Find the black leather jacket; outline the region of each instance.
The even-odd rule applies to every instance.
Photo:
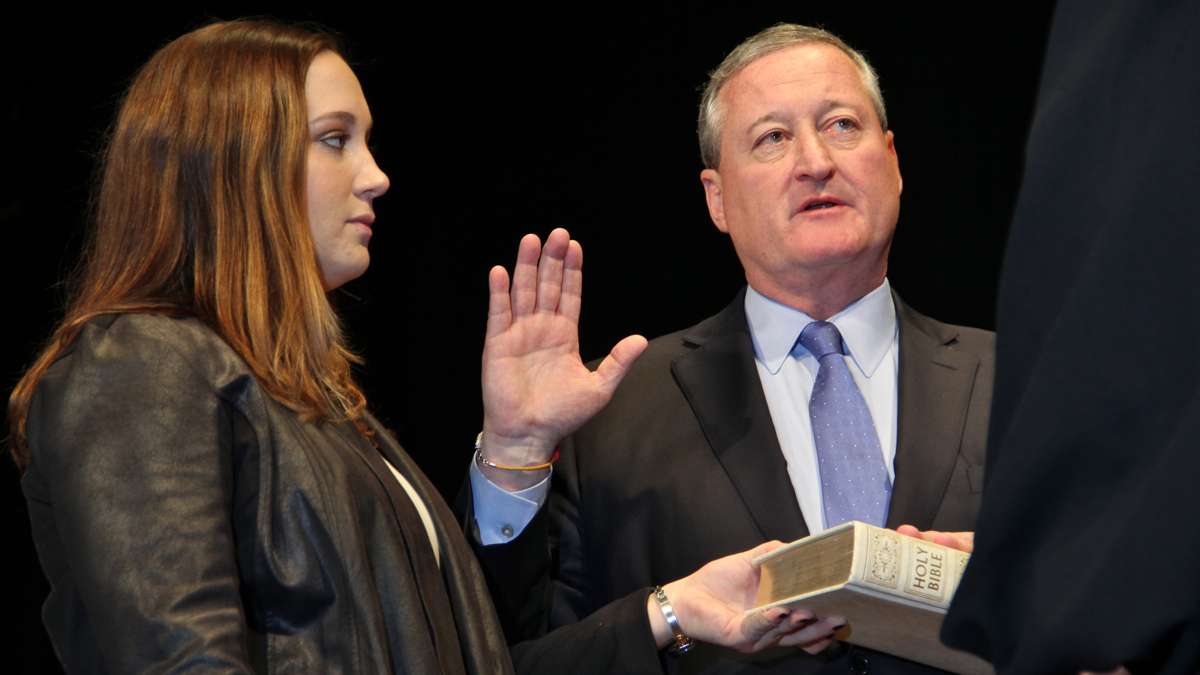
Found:
[[[372,420],[383,455],[411,482],[430,511],[439,538],[442,611],[430,611],[422,601],[415,571],[416,556],[432,556],[428,546],[407,546],[392,502],[396,481],[366,458],[373,447],[349,425],[310,424],[268,396],[239,357],[198,320],[123,314],[97,320],[85,327],[71,352],[50,367],[37,388],[28,421],[32,463],[22,479],[38,553],[52,589],[42,613],[56,651],[69,673],[122,673],[179,671],[347,673],[512,672],[512,662],[476,560],[443,500],[387,432]],[[658,669],[641,598],[629,599],[556,637],[514,650],[519,670],[559,671],[573,660],[629,671]],[[619,642],[638,644],[620,666],[611,662]]]

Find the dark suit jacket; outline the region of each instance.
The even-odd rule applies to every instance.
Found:
[[[312,424],[270,398],[238,355],[198,320],[149,315],[103,317],[86,325],[71,351],[49,369],[39,384],[28,420],[32,462],[22,479],[38,553],[52,589],[42,614],[54,645],[68,672],[129,673],[148,671],[367,673],[508,673],[514,669],[477,563],[444,500],[387,432],[371,419],[382,454],[407,478],[431,513],[441,552],[439,569],[411,502],[369,443],[348,424]],[[517,671],[553,673],[601,668],[618,673],[658,664],[646,627],[644,597],[631,597],[551,636],[512,650]]]
[[[506,548],[513,559],[539,559],[539,541],[550,538],[551,582],[523,598],[496,595],[502,613],[522,636],[567,623],[630,591],[686,576],[713,559],[775,539],[789,541],[808,535],[785,465],[754,362],[754,352],[745,317],[743,291],[723,312],[693,327],[652,341],[605,409],[563,445],[546,517],[539,515],[515,543],[485,554],[485,566],[512,574],[517,562],[498,562]],[[973,530],[981,490],[985,438],[993,374],[992,333],[942,324],[919,314],[897,300],[900,338],[898,441],[889,527],[905,523],[942,530]],[[868,670],[917,669],[915,665],[867,652],[846,651],[824,664],[834,672],[866,666]],[[816,671],[823,661],[789,650],[785,658],[769,654],[765,662],[787,672]],[[713,650],[705,654],[689,654],[670,667],[702,669],[720,661],[729,669],[741,666]],[[538,613],[549,605],[549,616]]]

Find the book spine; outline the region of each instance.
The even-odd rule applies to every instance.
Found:
[[[943,609],[948,607],[969,558],[967,553],[863,523],[855,523],[855,544],[851,583],[875,591],[881,591],[912,601]]]

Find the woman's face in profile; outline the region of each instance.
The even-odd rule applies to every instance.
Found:
[[[372,200],[388,190],[389,180],[376,164],[367,146],[367,137],[373,122],[359,82],[347,63],[335,53],[326,51],[316,56],[307,73],[305,87],[310,142],[307,155],[307,208],[312,237],[326,290],[332,290],[364,273],[369,263],[368,241],[371,237],[374,218]]]

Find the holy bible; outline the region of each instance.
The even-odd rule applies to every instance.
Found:
[[[847,618],[848,626],[836,635],[840,640],[953,672],[969,674],[994,672],[990,665],[972,655],[943,646],[938,638],[943,618],[970,555],[966,553],[854,520],[792,543],[754,560],[761,573],[756,605],[761,608],[785,605],[811,610],[818,616],[839,615]]]

